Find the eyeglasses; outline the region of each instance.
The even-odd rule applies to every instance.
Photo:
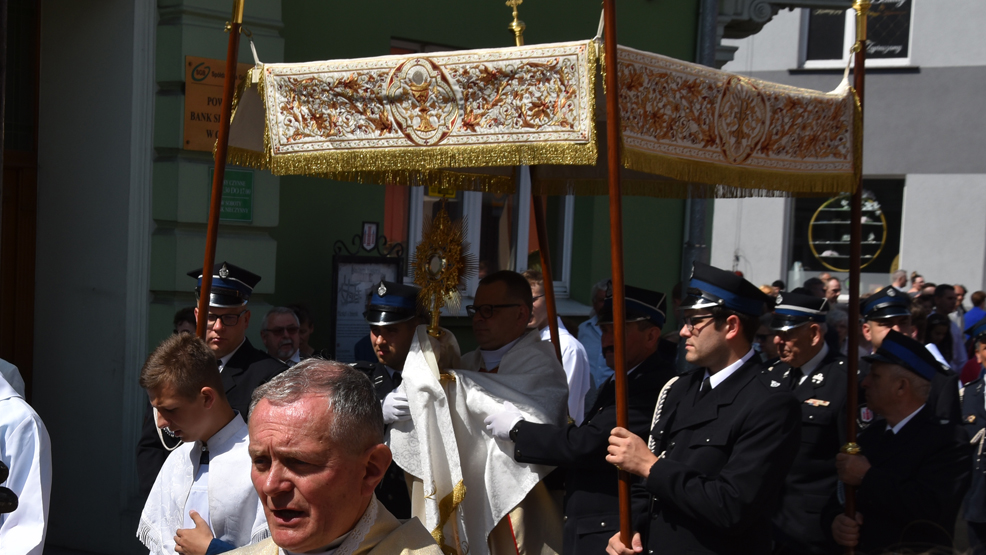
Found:
[[[709,314],[705,314],[706,315],[687,316],[683,318],[683,326],[690,332],[694,332],[696,323],[704,320],[713,318],[713,315]],[[699,332],[701,329],[705,329],[700,327]]]
[[[301,327],[295,326],[286,326],[288,327],[265,328],[263,331],[267,332],[273,335],[278,336],[285,334],[294,335],[298,333]]]
[[[240,317],[248,311],[245,310],[237,314],[230,314],[218,315],[211,313],[207,313],[207,323],[210,328],[213,327],[218,320],[222,321],[223,326],[228,327],[235,326],[238,322]]]
[[[470,305],[465,306],[468,317],[473,317],[478,313],[482,318],[487,319],[492,318],[494,311],[501,308],[514,307],[519,307],[523,305],[516,303],[511,304],[500,304]]]
[[[756,340],[757,341],[762,343],[771,340],[774,336],[774,334],[756,334],[755,338]]]
[[[537,300],[537,299],[545,297],[545,295],[543,294],[541,295],[534,296],[533,295],[532,300]]]

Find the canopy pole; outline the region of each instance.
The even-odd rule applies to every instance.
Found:
[[[860,168],[860,180],[854,193],[851,198],[851,209],[849,291],[849,321],[859,325],[860,309],[859,303],[861,262],[861,211],[863,187],[862,178],[862,142],[861,140],[858,164]],[[849,333],[848,344],[847,409],[847,444],[841,449],[844,453],[856,455],[861,453],[861,449],[857,443],[857,431],[856,426],[858,406],[858,355],[859,333]],[[857,40],[853,47],[855,55],[854,80],[855,91],[862,111],[864,95],[867,22],[870,0],[855,0]],[[845,515],[854,520],[856,515],[855,487],[845,485]],[[849,546],[845,551],[851,555],[856,551]],[[859,133],[863,134],[862,116]]]
[[[532,198],[543,280],[543,290],[548,316],[548,324],[551,342],[553,343],[557,358],[561,362],[562,358],[557,320],[557,311],[553,286],[553,276],[550,264],[550,255],[545,220],[544,197],[532,192]],[[522,4],[524,0],[508,0],[504,3],[513,9],[513,20],[507,27],[514,35],[516,46],[524,46],[524,40],[523,33],[526,28],[524,22],[519,19],[518,6]],[[527,222],[519,222],[519,225],[523,225]],[[522,198],[517,202],[525,202]]]
[[[219,133],[215,153],[215,165],[207,230],[207,236],[198,304],[198,313],[196,334],[204,340],[206,333],[206,325],[212,281],[212,270],[215,260],[222,192],[227,155],[230,123],[232,115],[232,104],[235,85],[240,32],[243,20],[244,0],[234,0],[231,20],[227,26],[229,37],[225,71]]]
[[[613,313],[616,403],[617,426],[626,428],[628,424],[625,346],[626,341],[625,328],[625,305],[622,218],[622,195],[620,179],[621,155],[620,116],[616,26],[615,0],[604,0],[604,56],[607,120],[607,155],[609,187]],[[630,547],[632,537],[630,493],[630,473],[619,469],[619,497],[621,542]]]
[[[562,361],[556,305],[554,292],[547,233],[545,219],[544,196],[532,194],[533,207],[535,214],[535,223],[538,240],[543,280],[543,288],[547,309],[550,335],[558,360]]]

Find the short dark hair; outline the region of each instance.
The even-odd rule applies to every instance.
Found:
[[[191,334],[182,334],[169,335],[149,356],[141,371],[138,385],[149,391],[168,385],[174,388],[177,394],[187,399],[195,399],[203,387],[209,387],[215,390],[220,397],[225,398],[225,393],[214,353],[203,339]]]
[[[910,302],[910,323],[918,332],[917,337],[923,339],[925,337],[929,312],[922,303],[915,298]]]
[[[776,287],[781,290],[785,290],[785,282],[781,280],[775,280],[771,285],[772,287]]]
[[[986,292],[980,290],[973,293],[971,297],[971,301],[974,306],[979,306],[986,302]]]
[[[743,335],[747,342],[752,344],[755,338],[757,332],[761,324],[759,316],[742,313],[718,306],[710,308],[715,328],[720,330],[725,324],[727,319],[731,316],[736,316],[740,322]]]
[[[358,454],[370,447],[384,442],[384,425],[381,406],[377,399],[373,384],[363,372],[341,362],[310,358],[299,363],[257,388],[252,395],[250,410],[251,414],[262,399],[275,406],[287,406],[307,395],[321,396],[326,399],[333,416],[330,427],[330,435],[337,444],[349,449],[351,453]]]
[[[943,296],[949,292],[954,292],[954,286],[947,284],[940,284],[935,287],[934,296],[939,297]]]
[[[824,287],[824,282],[817,277],[808,278],[803,284],[803,287],[807,288],[811,287],[820,286]]]
[[[497,283],[504,283],[507,289],[508,295],[515,298],[520,301],[527,307],[529,312],[533,312],[533,296],[530,284],[527,279],[522,274],[508,270],[501,270],[488,275],[479,282],[479,286],[490,285]]]
[[[191,306],[180,309],[176,312],[173,318],[173,328],[176,332],[180,323],[190,323],[193,327],[196,326],[195,312],[195,307]]]

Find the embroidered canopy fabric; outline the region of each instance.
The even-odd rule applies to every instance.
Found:
[[[255,69],[238,92],[230,136],[229,163],[269,169],[277,175],[306,174],[348,181],[414,185],[427,184],[456,189],[502,192],[512,191],[515,165],[534,165],[533,189],[541,193],[607,194],[605,158],[597,164],[605,144],[596,121],[604,111],[597,104],[597,62],[601,48],[594,40],[510,48],[287,64],[266,64]],[[858,180],[859,110],[851,88],[825,93],[764,82],[620,46],[619,67],[625,193],[664,197],[829,194],[853,191]]]

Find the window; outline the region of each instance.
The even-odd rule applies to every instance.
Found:
[[[850,239],[849,196],[830,198],[797,198],[793,200],[792,235],[790,258],[792,271],[795,266],[806,273],[829,271],[848,272]],[[861,253],[864,273],[880,274],[880,281],[885,279],[899,253],[904,189],[904,179],[863,179],[863,219]],[[792,289],[801,283],[790,284]]]
[[[409,188],[407,243],[408,252],[412,254],[421,238],[425,219],[434,217],[444,199],[452,221],[464,218],[466,222],[466,239],[479,271],[468,280],[462,293],[468,297],[473,295],[481,277],[499,270],[525,271],[539,248],[532,209],[529,173],[524,169],[514,194],[500,194],[458,191],[452,196],[442,197],[438,191],[430,191],[425,187]],[[570,285],[574,207],[574,196],[547,197],[546,208],[546,223],[556,298],[568,298]]]
[[[847,64],[851,46],[855,40],[855,11],[850,9],[845,11],[828,9],[802,9],[803,63],[804,68],[824,68],[843,67]],[[876,67],[899,66],[910,64],[910,39],[913,0],[873,0],[868,17],[867,64]]]

